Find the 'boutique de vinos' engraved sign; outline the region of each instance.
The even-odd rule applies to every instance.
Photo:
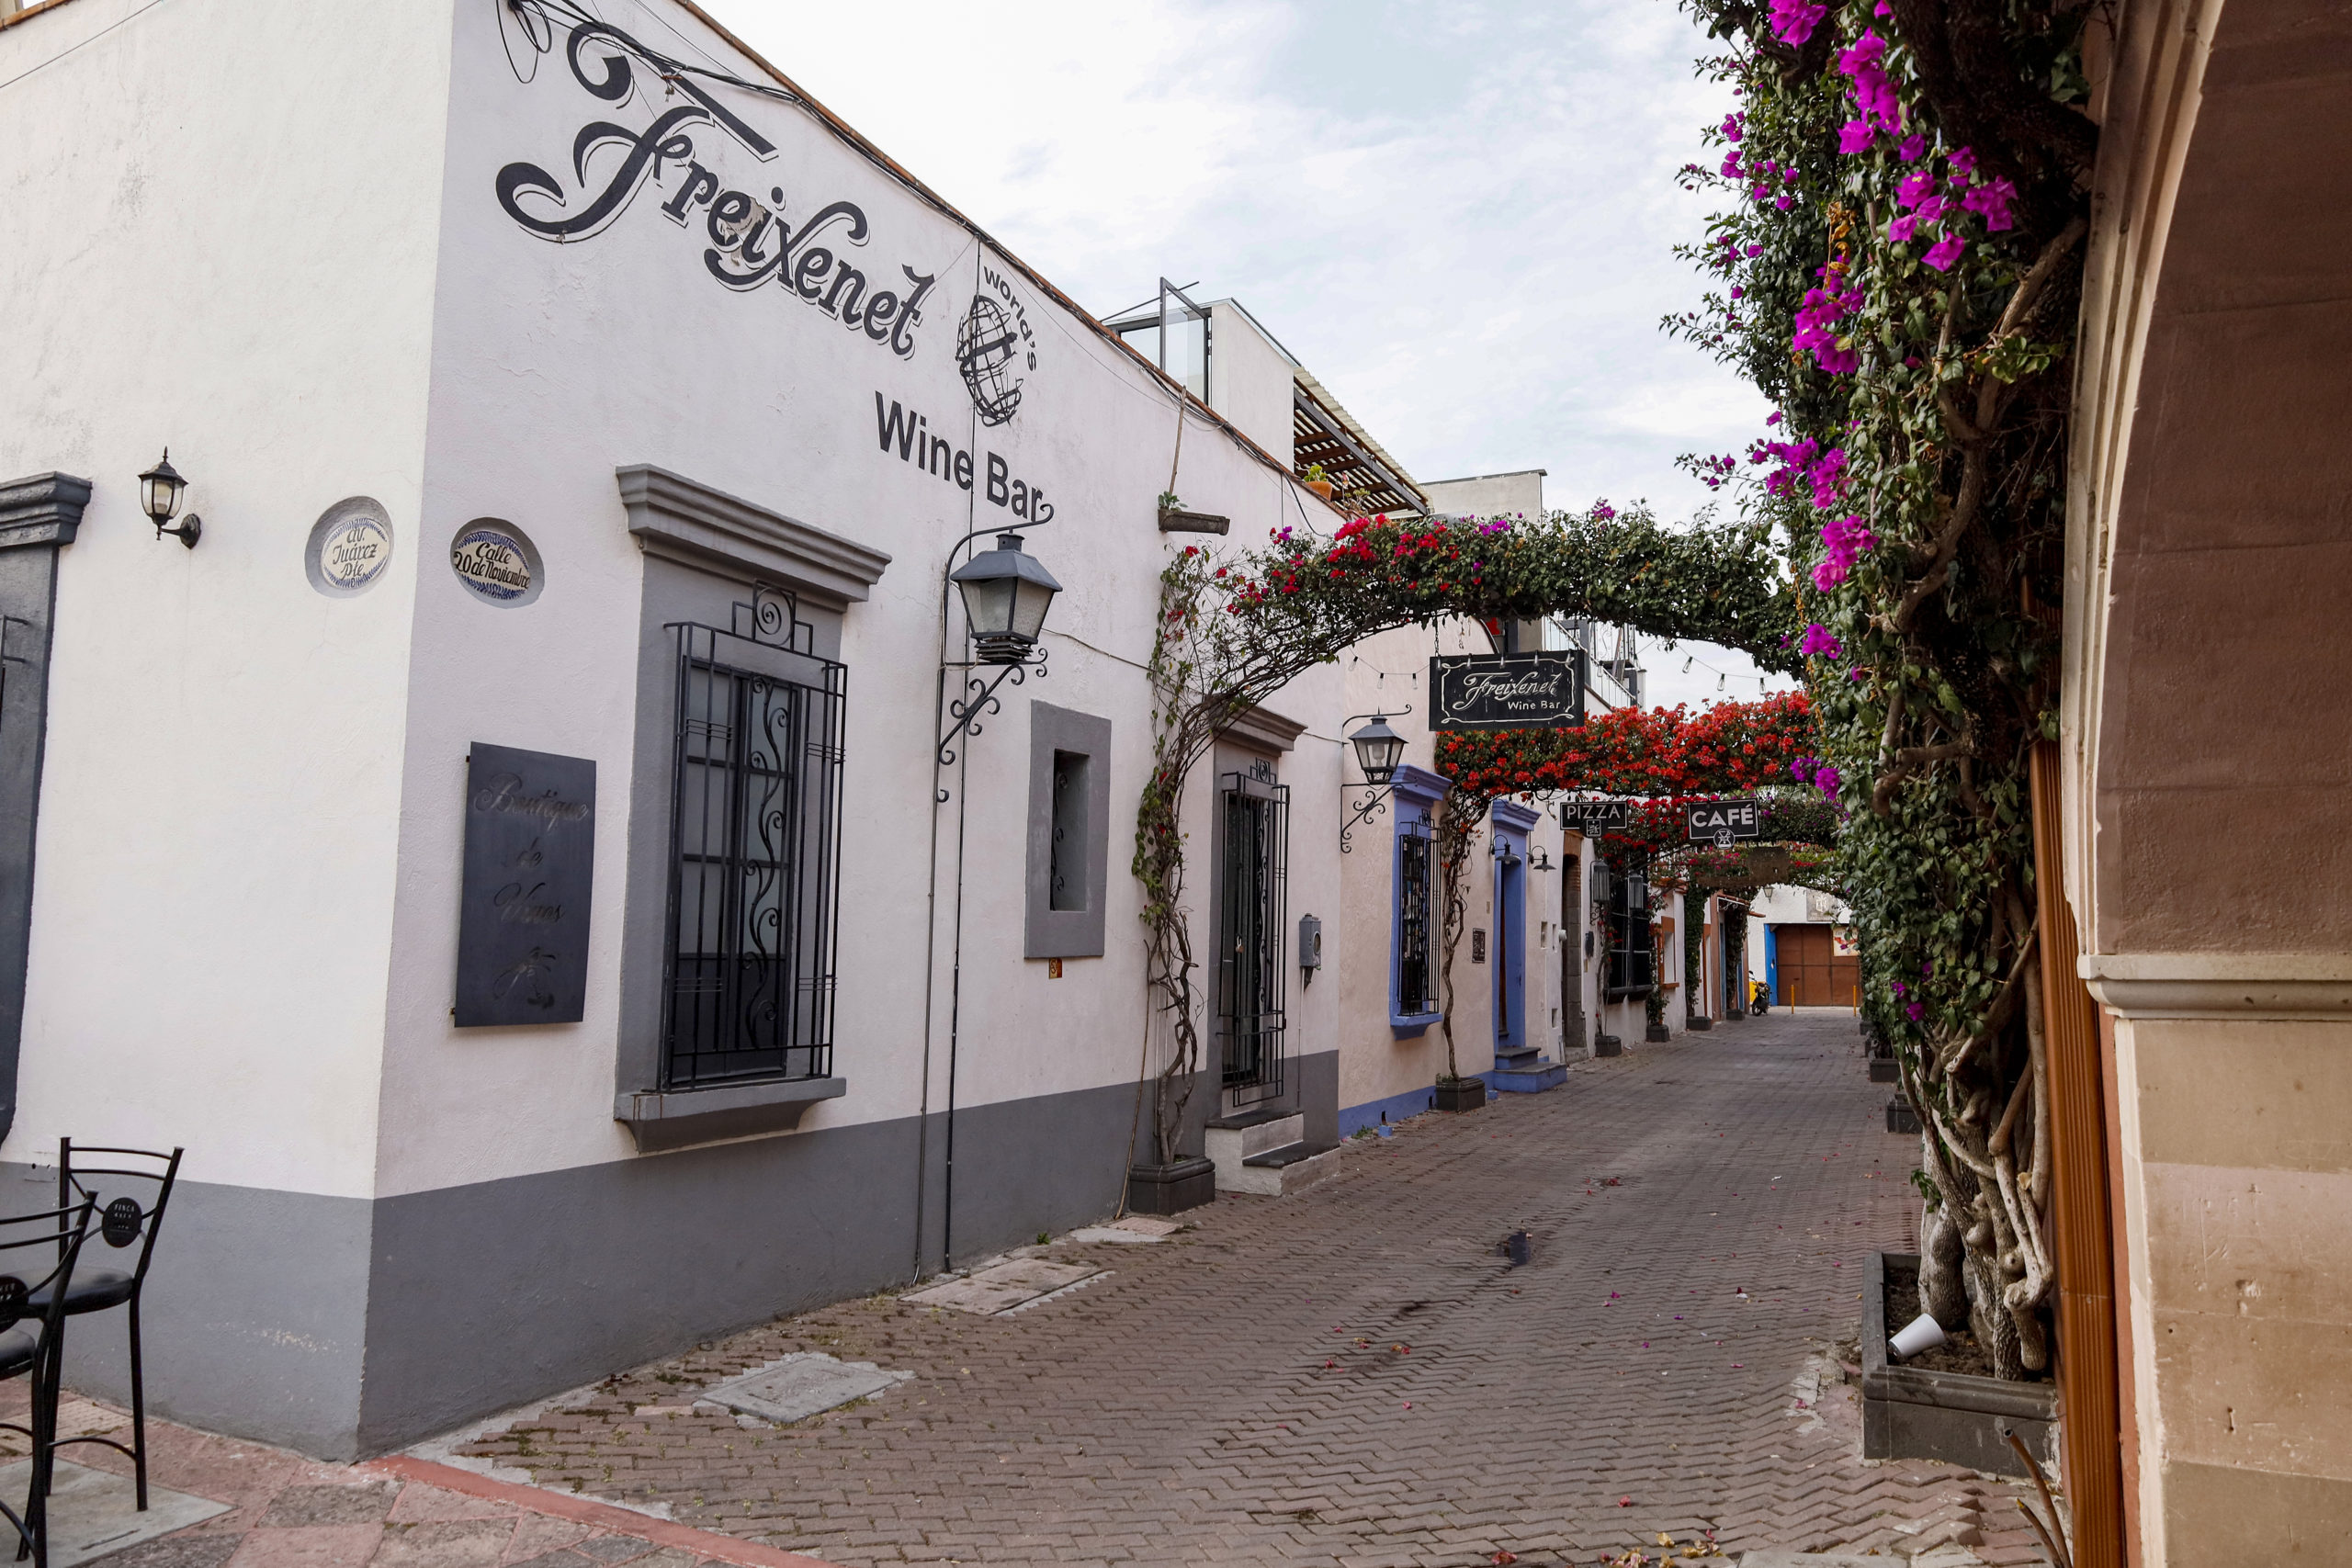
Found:
[[[595,762],[476,742],[468,763],[455,1021],[459,1028],[582,1021],[593,877]]]
[[[1712,843],[1726,849],[1737,841],[1758,840],[1761,833],[1759,803],[1751,797],[1689,803],[1685,807],[1688,841]]]
[[[1584,685],[1581,650],[1488,655],[1436,656],[1431,659],[1432,729],[1440,731],[1572,727],[1584,723]]]

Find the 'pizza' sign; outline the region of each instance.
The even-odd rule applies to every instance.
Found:
[[[1738,841],[1758,840],[1761,835],[1759,802],[1750,799],[1726,799],[1690,803],[1686,806],[1687,840],[1695,843],[1713,843],[1719,847],[1729,847]]]

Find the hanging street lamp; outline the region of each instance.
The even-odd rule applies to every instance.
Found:
[[[950,724],[940,739],[936,758],[943,768],[956,762],[956,742],[961,735],[980,733],[982,715],[1001,710],[996,692],[1008,679],[1021,684],[1032,669],[1042,678],[1046,674],[1046,651],[1040,640],[1048,609],[1062,585],[1038,559],[1025,552],[1020,533],[999,533],[995,548],[979,553],[947,577],[962,600],[974,660],[950,661],[949,668],[997,667],[1001,671],[992,682],[974,675],[966,681],[964,694],[946,703]],[[958,542],[959,549],[981,530]]]
[[[1387,717],[1409,715],[1410,706],[1395,714],[1378,713],[1351,716],[1348,722],[1365,717],[1371,721],[1346,737],[1357,757],[1364,785],[1371,791],[1343,821],[1340,835],[1341,853],[1352,852],[1349,839],[1354,826],[1385,808],[1406,749],[1406,739],[1386,723]]]
[[[949,577],[959,591],[980,662],[995,665],[1015,665],[1025,662],[1036,644],[1051,603],[1062,587],[1039,560],[1024,552],[1022,536],[1010,532],[998,535],[997,548],[980,553]]]

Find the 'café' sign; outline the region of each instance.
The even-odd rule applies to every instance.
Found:
[[[1581,650],[1488,655],[1436,656],[1431,659],[1432,728],[1436,731],[1562,728],[1582,725],[1584,717],[1583,655]]]
[[[1759,802],[1750,797],[1690,803],[1685,807],[1688,840],[1696,843],[1711,843],[1726,849],[1738,841],[1758,840],[1761,835]]]

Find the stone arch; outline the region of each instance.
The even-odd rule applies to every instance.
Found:
[[[2352,16],[2323,0],[2125,0],[2097,77],[2102,131],[2077,373],[2063,721],[2065,890],[2081,934],[2081,970],[2104,1007],[2116,1173],[2127,1526],[2148,1568],[2336,1550],[2352,1530],[2352,1436],[2342,1421],[2352,1378],[2313,1353],[2352,1330],[2352,1302],[2324,1280],[2352,1192],[2352,850],[2338,820],[2352,784],[2352,642],[2338,599],[2352,571]]]

